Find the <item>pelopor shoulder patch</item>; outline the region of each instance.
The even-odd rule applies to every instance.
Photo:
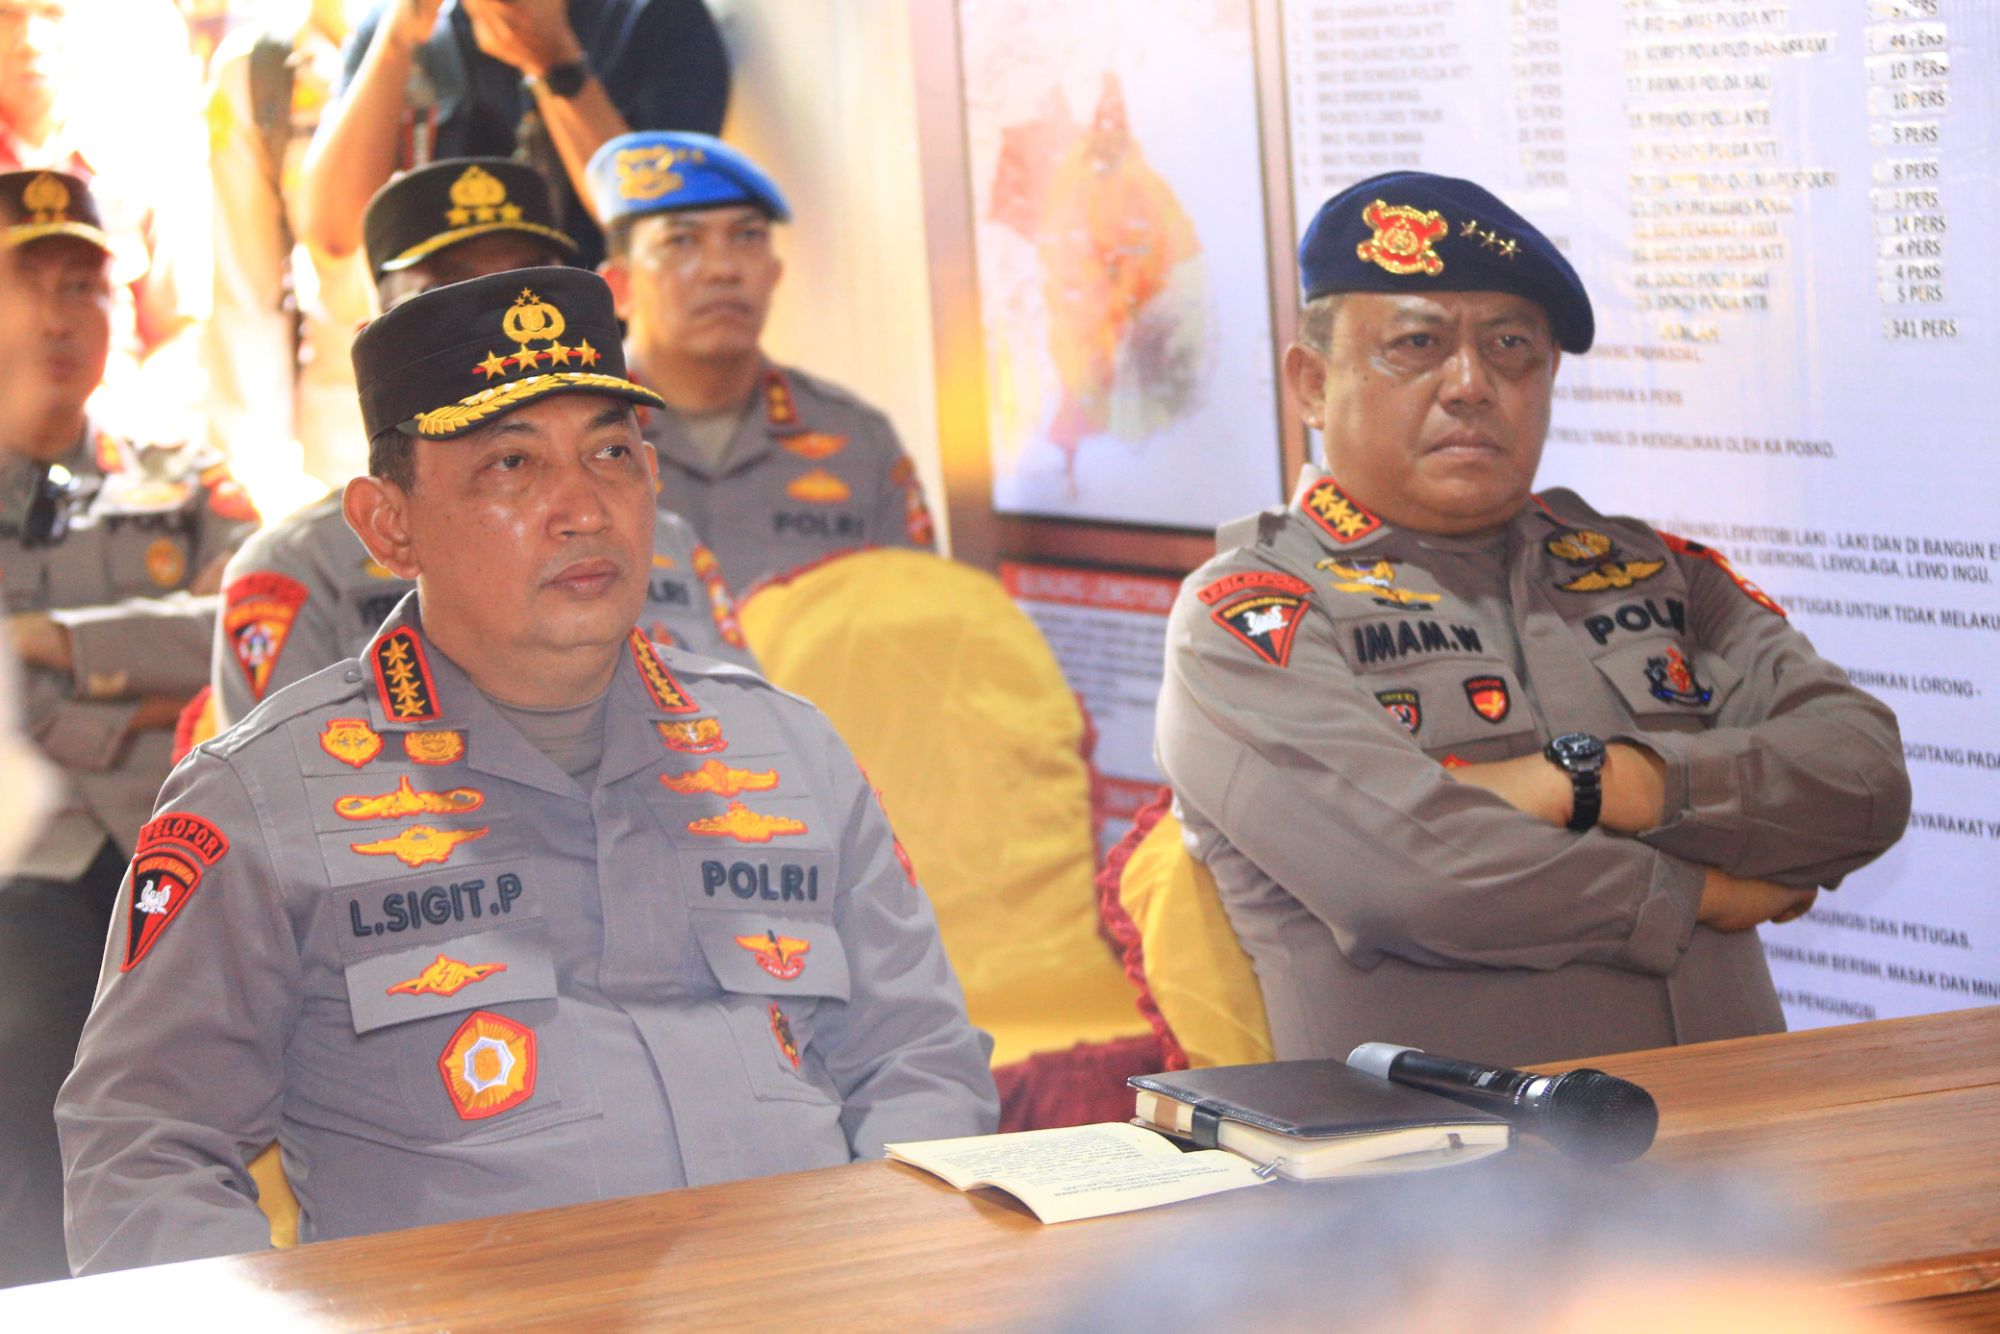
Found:
[[[229,849],[228,839],[215,825],[202,817],[178,812],[157,817],[139,831],[129,878],[126,948],[120,971],[128,972],[146,956],[195,894],[206,868],[218,862]]]
[[[261,700],[298,614],[310,595],[305,585],[285,575],[270,571],[254,571],[231,582],[224,591],[223,627],[233,655],[243,673],[254,700]]]
[[[1286,667],[1298,627],[1308,606],[1309,584],[1279,571],[1252,571],[1227,575],[1198,590],[1198,598],[1211,608],[1211,619],[1269,664]]]

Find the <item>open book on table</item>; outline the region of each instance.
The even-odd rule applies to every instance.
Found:
[[[1137,1078],[1137,1124],[1114,1123],[887,1145],[888,1157],[934,1173],[961,1191],[988,1186],[1014,1195],[1046,1224],[1123,1212],[1260,1184],[1275,1175],[1302,1181],[1420,1170],[1477,1160],[1505,1150],[1511,1143],[1511,1127],[1502,1119],[1444,1098],[1363,1075],[1334,1059],[1213,1068]],[[1193,1141],[1196,1151],[1183,1152],[1175,1139]]]

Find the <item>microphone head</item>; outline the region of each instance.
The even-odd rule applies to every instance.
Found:
[[[1656,1136],[1659,1109],[1651,1095],[1642,1087],[1594,1069],[1582,1068],[1555,1077],[1542,1098],[1542,1127],[1547,1138],[1568,1155],[1592,1163],[1613,1164],[1633,1160],[1645,1153]]]

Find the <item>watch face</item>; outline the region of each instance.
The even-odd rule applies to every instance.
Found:
[[[588,68],[582,61],[553,67],[546,72],[543,81],[549,91],[559,97],[570,98],[580,92],[588,77]]]
[[[1593,769],[1601,765],[1605,754],[1604,744],[1596,737],[1586,733],[1568,733],[1554,738],[1549,745],[1550,756],[1566,767]]]

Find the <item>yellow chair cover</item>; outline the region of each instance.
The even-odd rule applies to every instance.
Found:
[[[738,606],[743,629],[771,681],[814,702],[827,714],[875,784],[932,902],[974,1022],[994,1036],[996,1066],[1075,1045],[1148,1034],[1117,960],[1097,929],[1089,768],[1081,750],[1086,720],[1041,633],[990,574],[925,552],[875,548],[840,556],[754,588]]]
[[[1211,873],[1187,852],[1178,820],[1162,805],[1149,829],[1137,824],[1117,884],[1117,901],[1136,928],[1143,953],[1143,968],[1134,970],[1134,957],[1128,950],[1127,971],[1150,995],[1191,1067],[1266,1062],[1274,1059],[1265,1010],[1254,969],[1227,918]]]

